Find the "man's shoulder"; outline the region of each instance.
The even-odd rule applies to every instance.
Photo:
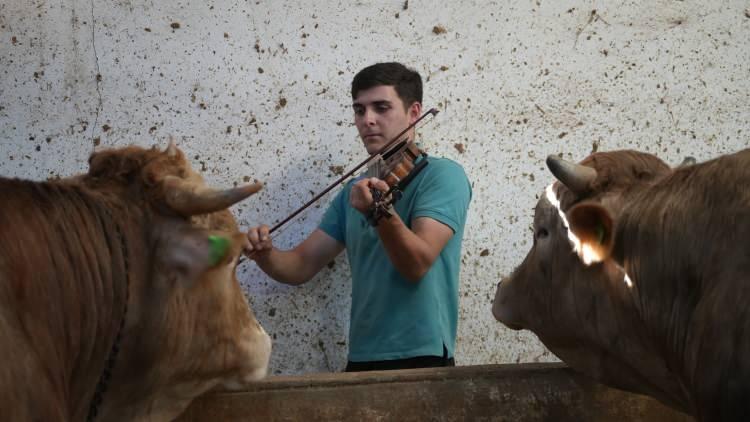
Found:
[[[457,177],[461,176],[466,177],[466,172],[461,164],[451,159],[443,157],[435,156],[428,155],[428,167],[432,166],[432,171],[444,173],[449,173],[452,177]]]

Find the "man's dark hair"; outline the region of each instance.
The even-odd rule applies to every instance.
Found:
[[[356,99],[359,91],[364,90],[383,85],[389,86],[393,86],[396,92],[406,108],[410,106],[415,102],[422,103],[422,79],[418,72],[403,65],[397,62],[387,62],[374,64],[363,69],[356,74],[352,82],[351,91],[352,99]]]

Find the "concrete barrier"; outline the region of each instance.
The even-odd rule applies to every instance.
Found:
[[[241,392],[213,392],[196,399],[178,420],[182,422],[267,421],[509,421],[517,422],[536,421],[635,421],[684,422],[692,419],[649,398],[606,387],[577,374],[562,364],[519,364],[515,365],[493,365],[354,373],[312,374],[301,376],[270,377]]]

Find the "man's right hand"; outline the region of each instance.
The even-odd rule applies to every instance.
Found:
[[[292,285],[299,285],[309,280],[328,263],[332,261],[344,248],[344,244],[340,243],[320,229],[316,229],[303,241],[291,250],[280,250],[273,247],[268,226],[262,225],[248,230],[244,247],[245,254],[258,265],[260,269],[276,281]]]
[[[244,251],[248,258],[253,259],[273,249],[272,241],[269,232],[269,227],[266,225],[262,225],[256,227],[250,228],[247,233],[247,238],[248,242],[244,245]]]

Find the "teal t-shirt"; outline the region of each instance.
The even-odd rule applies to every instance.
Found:
[[[325,213],[319,228],[345,245],[352,273],[352,299],[349,338],[349,361],[356,362],[401,359],[425,355],[443,356],[445,346],[449,358],[454,356],[458,314],[458,293],[461,246],[467,213],[472,194],[470,184],[462,167],[452,160],[427,156],[428,164],[406,188],[402,197],[393,207],[409,229],[413,220],[419,217],[429,217],[450,227],[454,233],[429,270],[418,283],[411,282],[400,275],[392,264],[376,232],[361,213],[350,206],[349,199],[351,188],[355,180],[350,181],[336,196]]]

